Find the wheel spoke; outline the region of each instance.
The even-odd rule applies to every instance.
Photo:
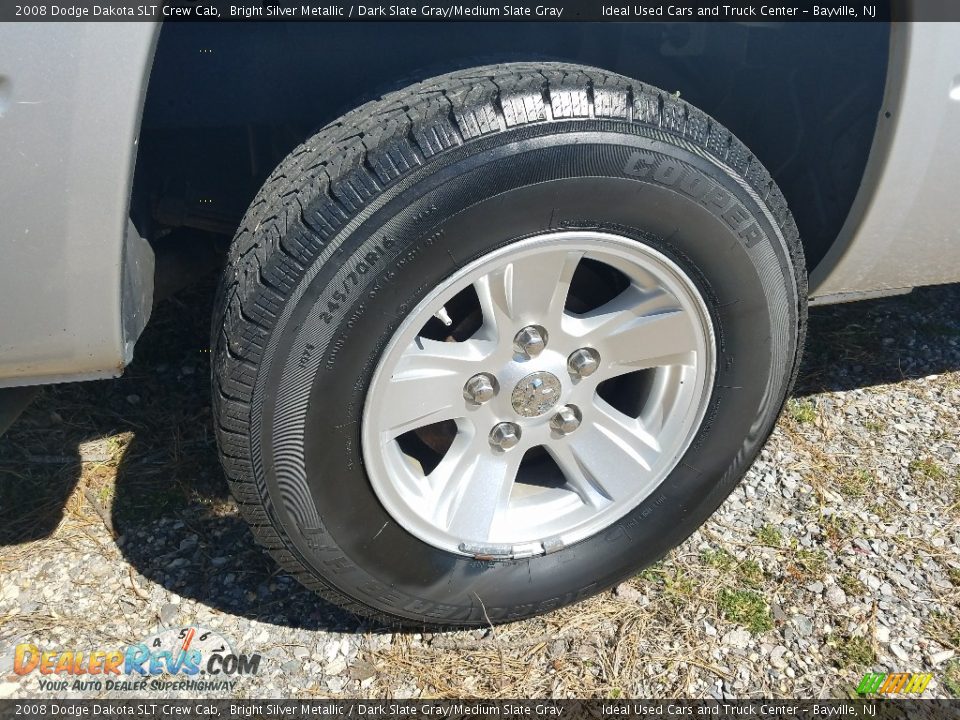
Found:
[[[578,317],[568,324],[581,339],[582,343],[599,351],[605,379],[633,371],[668,365],[692,365],[696,362],[697,336],[693,318],[663,291],[648,292],[632,286],[611,301],[591,312]]]
[[[421,427],[462,416],[466,410],[462,393],[464,385],[470,377],[481,370],[480,366],[486,349],[480,341],[453,343],[417,338],[401,356],[394,372],[385,386],[383,397],[376,410],[380,418],[381,426],[390,438]]]
[[[457,537],[483,542],[488,540],[496,522],[501,519],[509,505],[510,495],[523,452],[496,452],[490,447],[485,433],[473,431],[469,433],[460,433],[440,463],[428,477],[436,492],[436,502],[433,513],[436,522]]]
[[[592,507],[598,509],[610,504],[615,498],[615,493],[605,487],[595,475],[588,460],[581,459],[580,454],[570,443],[558,443],[545,447],[562,472],[566,481],[567,487],[578,495],[583,503]]]
[[[481,305],[484,323],[483,331],[487,337],[499,339],[501,332],[511,336],[520,327],[531,324],[542,325],[549,328],[560,321],[572,277],[584,253],[578,251],[557,251],[520,258],[477,280],[475,286]]]
[[[547,448],[564,475],[570,488],[580,496],[584,503],[598,508],[610,503],[633,495],[659,457],[660,447],[658,440],[647,431],[640,421],[619,412],[603,400],[598,399],[588,418],[577,432],[563,443]]]

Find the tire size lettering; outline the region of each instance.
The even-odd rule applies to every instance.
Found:
[[[348,271],[342,281],[332,292],[326,304],[326,310],[320,312],[320,319],[326,324],[331,324],[333,320],[333,313],[340,309],[347,300],[349,296],[360,284],[361,278],[369,273],[372,268],[386,255],[386,251],[395,246],[395,241],[391,238],[386,238],[365,254],[352,270]]]

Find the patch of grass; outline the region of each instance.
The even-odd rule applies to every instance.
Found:
[[[842,517],[834,514],[822,518],[821,523],[823,526],[826,539],[830,546],[835,550],[841,546],[846,539],[854,535],[857,527],[855,521],[848,517]]]
[[[814,422],[817,417],[817,412],[814,404],[810,401],[804,401],[792,399],[788,404],[788,413],[791,418],[799,424],[809,424]]]
[[[882,505],[879,501],[871,504],[868,509],[871,513],[878,516],[881,520],[888,522],[892,520],[894,516],[893,507],[891,503],[885,501]]]
[[[738,589],[724,587],[719,590],[717,601],[719,610],[726,619],[744,626],[753,634],[759,634],[773,628],[771,609],[765,599],[758,593],[751,590]]]
[[[764,573],[761,566],[755,560],[746,560],[739,565],[736,572],[737,576],[744,585],[755,588],[759,587],[762,583],[764,579]]]
[[[880,433],[885,431],[888,425],[883,420],[877,419],[867,419],[863,424],[866,429],[875,433]]]
[[[658,562],[642,570],[637,576],[640,579],[646,582],[658,582],[663,579],[664,573],[662,562]]]
[[[707,550],[701,553],[701,561],[708,567],[723,571],[730,570],[734,565],[736,561],[732,554],[723,549]]]
[[[116,459],[122,454],[133,440],[133,433],[121,433],[121,434],[110,437],[106,439],[106,444],[110,454]]]
[[[953,697],[960,698],[960,660],[952,660],[946,667],[942,679],[942,684]]]
[[[770,524],[768,524],[759,529],[756,534],[757,539],[764,545],[774,547],[780,547],[782,543],[782,536],[779,530]]]
[[[866,590],[865,585],[852,573],[847,572],[842,575],[838,578],[838,584],[848,596],[859,596],[864,594]]]
[[[922,479],[937,481],[942,480],[946,477],[946,474],[940,466],[928,456],[911,461],[908,467],[909,471],[914,475]]]
[[[867,471],[860,469],[850,473],[846,473],[841,476],[839,483],[839,489],[842,494],[848,497],[862,497],[868,494],[869,490],[875,483],[874,477]]]
[[[826,554],[820,550],[799,549],[795,552],[793,561],[787,565],[787,573],[795,579],[802,582],[806,582],[821,579],[825,573],[826,565]]]
[[[960,647],[960,620],[952,614],[937,610],[933,610],[930,615],[930,619],[925,626],[930,635],[938,640],[942,643],[955,648]]]
[[[112,503],[114,495],[114,485],[102,485],[97,492],[97,498],[103,506],[109,508]]]
[[[876,655],[869,641],[861,636],[832,636],[827,639],[827,646],[834,650],[832,661],[835,666],[842,669],[852,667],[860,667],[872,665],[876,660]]]
[[[947,574],[950,581],[955,587],[960,587],[960,569],[951,567],[947,569]]]
[[[667,597],[674,600],[688,601],[692,597],[698,594],[699,590],[699,585],[694,578],[682,570],[677,570],[676,573],[664,575],[664,592]]]

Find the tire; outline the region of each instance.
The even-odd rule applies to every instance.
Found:
[[[806,274],[796,226],[779,190],[759,161],[723,126],[672,95],[606,71],[562,64],[513,64],[469,69],[425,81],[353,110],[297,148],[270,176],[246,214],[233,243],[213,318],[213,398],[219,450],[234,495],[257,540],[299,581],[352,612],[390,623],[440,627],[483,625],[536,615],[582,599],[632,576],[685,539],[716,509],[747,470],[774,426],[795,378],[806,322]],[[574,509],[571,491],[588,506],[582,478],[535,486],[520,516],[511,495],[489,516],[464,506],[471,490],[455,495],[453,511],[423,510],[390,489],[397,446],[414,475],[426,474],[432,439],[418,434],[418,466],[378,423],[442,391],[442,379],[408,403],[389,403],[400,376],[385,364],[413,349],[401,341],[441,291],[453,293],[456,279],[512,257],[510,268],[530,267],[519,253],[561,252],[588,259],[585,281],[570,280],[584,306],[608,308],[620,284],[653,273],[661,297],[685,303],[695,349],[662,367],[630,374],[637,386],[598,385],[581,400],[584,429],[557,431],[558,404],[538,418],[512,417],[524,436],[576,439],[603,435],[589,413],[629,396],[674,430],[649,465],[662,468],[626,490],[607,491],[602,485],[634,473],[628,464],[601,478],[596,510]],[[544,523],[551,536],[540,542],[453,543],[457,533],[420,516],[433,513],[483,525],[476,535],[524,538],[535,530],[505,527],[502,512]],[[550,392],[525,374],[522,383],[490,376],[500,391],[487,406],[464,395],[465,413],[520,408],[510,391]],[[589,518],[566,535],[538,510],[541,496],[566,503],[556,518]],[[448,332],[466,325],[470,344],[485,341],[486,307],[478,294],[482,317],[465,310]],[[442,426],[455,437],[486,437],[486,424],[457,420]],[[566,370],[550,370],[564,392],[588,377]],[[564,450],[524,451],[545,467]],[[515,367],[539,346],[513,346]],[[503,441],[491,457],[516,457]],[[442,338],[441,318],[422,327]],[[632,361],[603,357],[603,368]],[[611,454],[604,450],[591,461],[602,465]],[[498,334],[498,349],[514,334]],[[642,498],[635,487],[653,482]]]

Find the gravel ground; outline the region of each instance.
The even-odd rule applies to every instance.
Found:
[[[905,297],[813,310],[807,356],[795,397],[753,469],[713,519],[666,559],[611,592],[539,619],[475,632],[402,634],[366,623],[317,599],[284,574],[255,546],[229,498],[217,462],[211,429],[206,341],[209,287],[159,307],[132,366],[122,379],[48,388],[0,442],[0,697],[144,696],[128,692],[41,692],[37,672],[22,679],[11,673],[13,648],[22,641],[59,649],[109,648],[140,640],[161,628],[197,625],[221,632],[240,651],[264,655],[258,675],[239,678],[231,693],[241,697],[628,697],[632,696],[803,697],[850,696],[865,671],[933,672],[925,697],[960,696],[960,394],[960,285],[920,290]]]

